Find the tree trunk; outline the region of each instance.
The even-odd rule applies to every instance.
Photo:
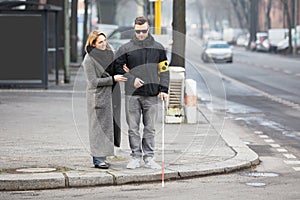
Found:
[[[267,28],[270,29],[271,29],[271,19],[270,14],[272,6],[272,0],[270,0],[268,1],[267,10],[266,18],[267,20]]]
[[[198,1],[197,6],[199,11],[200,21],[200,39],[203,39],[204,32],[203,28],[204,24],[203,7],[202,3],[201,2],[201,1]]]
[[[173,3],[173,24],[172,22],[173,30],[173,37],[172,54],[170,66],[178,66],[185,67],[185,40],[186,34],[185,11],[186,9],[185,4],[185,0],[174,0]]]
[[[250,37],[248,45],[248,49],[250,49],[250,47],[251,43],[256,41],[257,23],[258,25],[257,21],[258,17],[258,0],[252,0],[251,3],[251,8],[250,6],[251,11],[250,14],[251,12],[250,25]]]
[[[243,17],[242,17],[240,12],[238,8],[238,4],[237,0],[231,0],[231,2],[233,6],[235,12],[240,26],[240,28],[244,29],[245,27],[243,23]]]
[[[293,49],[292,42],[292,24],[290,15],[289,8],[287,0],[281,0],[282,3],[284,7],[284,12],[287,18],[288,27],[289,31],[288,36],[289,34],[289,42],[288,53],[291,54],[292,54]]]

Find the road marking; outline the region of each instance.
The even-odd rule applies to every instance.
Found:
[[[287,70],[284,70],[284,73],[288,74],[292,74],[292,72]]]
[[[254,131],[255,134],[263,134],[263,132],[261,131]]]
[[[300,167],[291,167],[296,171],[300,171]]]
[[[271,139],[265,139],[263,140],[267,143],[273,143],[275,141]]]
[[[269,136],[265,135],[259,135],[260,138],[269,138]]]
[[[290,107],[299,111],[300,111],[300,105],[295,103],[288,100],[286,100],[280,97],[274,96],[268,93],[254,87],[246,84],[235,79],[230,77],[223,74],[218,70],[218,71],[213,70],[206,67],[197,63],[191,63],[217,76],[219,76],[224,79],[228,80],[237,84],[245,88],[249,89],[262,95],[266,97],[275,102],[277,102]],[[279,70],[281,69],[276,69]]]
[[[276,148],[280,147],[280,145],[278,144],[269,144],[271,147]]]
[[[295,159],[297,157],[292,154],[283,154],[286,158],[291,159]]]
[[[298,160],[284,160],[284,164],[285,163],[289,165],[296,165],[300,164],[300,161]]]
[[[287,150],[283,148],[278,148],[277,151],[280,152],[287,152]]]

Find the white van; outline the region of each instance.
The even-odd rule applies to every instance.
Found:
[[[288,37],[288,29],[276,28],[272,29],[269,29],[268,32],[269,41],[270,49],[271,52],[276,52],[278,49],[278,45]]]

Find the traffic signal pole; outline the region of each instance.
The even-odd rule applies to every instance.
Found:
[[[160,35],[161,33],[161,0],[157,0],[155,3],[155,19],[154,17],[155,21],[155,34]]]

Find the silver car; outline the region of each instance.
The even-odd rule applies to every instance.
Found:
[[[230,47],[226,41],[223,41],[220,40],[216,41],[209,41],[205,44],[204,49],[202,53],[201,57],[204,63],[205,62],[220,61],[232,63],[233,61],[233,55],[232,48]]]

